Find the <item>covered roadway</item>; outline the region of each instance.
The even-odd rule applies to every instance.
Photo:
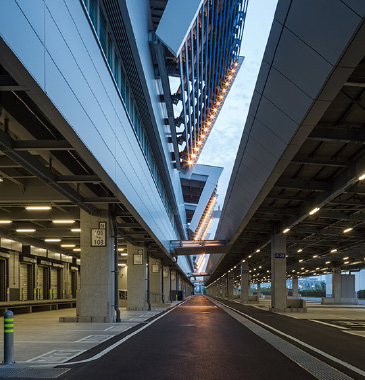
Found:
[[[352,272],[365,268],[365,176],[364,122],[365,116],[364,84],[365,80],[365,6],[350,0],[311,2],[279,0],[214,241],[165,240],[164,225],[155,224],[159,211],[146,221],[130,200],[137,202],[134,196],[126,197],[71,129],[64,126],[53,106],[39,107],[29,94],[34,94],[34,84],[26,73],[21,82],[1,65],[1,85],[0,174],[2,178],[0,204],[0,257],[11,263],[57,268],[64,264],[62,285],[57,285],[57,299],[79,300],[76,308],[15,315],[15,365],[0,366],[0,378],[25,378],[96,379],[103,377],[131,379],[361,379],[365,377],[365,305],[357,303]],[[305,300],[298,295],[298,278],[332,274],[332,293],[320,300]],[[38,289],[27,288],[28,301],[20,300],[21,276],[16,272],[17,284],[3,284],[0,293],[3,309],[12,298],[18,302],[48,301]],[[190,257],[211,253],[204,277],[207,295],[190,295],[193,288],[190,275],[196,275]],[[196,207],[205,187],[197,178],[179,177],[182,193]],[[91,246],[91,229],[104,230],[108,244],[104,247]],[[153,24],[156,28],[167,1],[151,1]],[[271,297],[260,297],[261,283],[271,283]],[[80,269],[83,277],[83,293],[77,294]],[[286,282],[290,278],[293,283],[293,295],[288,297]],[[31,210],[26,206],[48,205],[49,209]],[[79,274],[73,280],[65,275],[67,271]],[[215,180],[208,196],[216,196]],[[177,235],[193,237],[192,230]],[[257,286],[256,295],[250,293],[253,283]],[[186,218],[192,222],[193,214],[186,211]],[[183,229],[180,221],[172,228]],[[114,313],[120,305],[120,319]],[[184,266],[181,256],[189,257]],[[53,302],[54,292],[46,296]],[[57,224],[57,220],[73,222]],[[128,286],[125,270],[128,266]]]

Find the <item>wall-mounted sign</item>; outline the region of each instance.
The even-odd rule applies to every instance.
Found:
[[[164,269],[163,272],[163,277],[166,278],[168,277],[168,269]]]
[[[143,254],[134,254],[133,257],[133,264],[136,265],[142,265],[143,263]]]
[[[275,258],[285,258],[286,256],[286,254],[284,253],[275,253]]]
[[[159,271],[159,265],[157,264],[152,264],[152,273],[158,273]]]
[[[102,229],[98,228],[100,229],[91,229],[91,247],[106,247],[106,229]]]
[[[241,273],[243,274],[247,274],[250,272],[247,270],[242,270]]]

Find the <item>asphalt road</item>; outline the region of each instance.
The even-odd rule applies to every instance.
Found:
[[[289,359],[269,344],[204,297],[200,296],[195,296],[154,323],[97,360],[86,363],[69,366],[65,362],[64,366],[72,369],[59,378],[69,380],[96,379],[151,380],[158,379],[178,380],[182,379],[186,380],[245,379],[255,379],[306,380],[315,379],[309,373]]]

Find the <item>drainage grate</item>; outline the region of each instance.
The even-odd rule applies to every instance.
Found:
[[[53,378],[57,378],[63,374],[70,370],[70,368],[29,368],[25,370],[25,371],[18,375],[13,377],[20,378],[29,378],[42,379]]]
[[[4,367],[0,368],[0,378],[3,378],[14,377],[18,374],[24,371],[27,368],[21,368],[7,367]]]
[[[25,367],[21,368],[7,367],[5,368],[0,368],[0,378],[19,378],[23,379],[28,378],[42,379],[53,378],[57,378],[63,374],[70,370],[70,368],[29,368]]]

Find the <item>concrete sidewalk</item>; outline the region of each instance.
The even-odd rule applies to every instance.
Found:
[[[76,317],[76,308],[15,315],[14,318],[14,358],[17,366],[53,363],[62,363],[92,348],[141,323],[180,303],[181,302],[175,302],[147,311],[127,311],[121,307],[121,323],[78,323],[76,322],[64,323],[59,322],[60,317]],[[0,345],[0,361],[2,361],[4,356],[4,351],[3,334],[1,334]],[[0,322],[3,325],[3,316]]]

